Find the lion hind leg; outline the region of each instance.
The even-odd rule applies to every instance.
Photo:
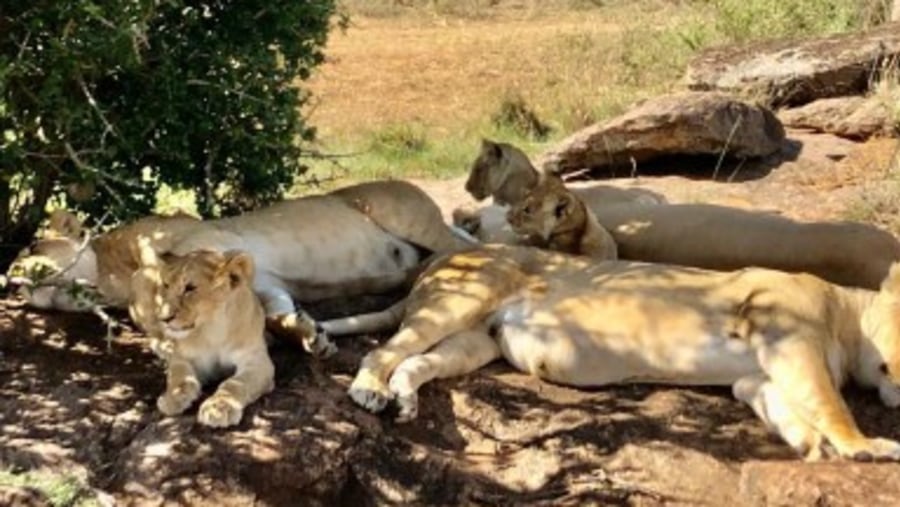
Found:
[[[277,335],[283,336],[300,345],[308,352],[317,357],[327,358],[337,352],[337,348],[324,329],[305,312],[296,308],[290,294],[285,290],[275,287],[268,287],[254,290],[264,306],[266,317],[266,328],[270,330]]]
[[[390,378],[389,388],[400,409],[396,422],[406,422],[416,418],[418,411],[418,399],[417,392],[422,385],[437,378],[446,378],[463,375],[477,370],[501,356],[500,349],[495,340],[483,329],[458,332],[442,341],[426,353],[409,357],[399,364]]]
[[[760,363],[774,385],[783,396],[785,404],[801,419],[805,421],[823,436],[841,457],[862,460],[883,459],[900,460],[900,442],[881,438],[868,438],[862,434],[829,373],[821,350],[813,340],[796,336],[783,339],[760,349]]]
[[[775,385],[763,374],[742,377],[733,386],[733,393],[736,398],[748,404],[769,429],[776,433],[796,451],[808,461],[817,461],[823,457],[822,449],[823,439],[822,435],[809,424],[794,413],[788,402]]]

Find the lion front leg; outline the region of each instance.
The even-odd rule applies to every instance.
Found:
[[[468,328],[476,323],[479,315],[484,312],[485,303],[474,297],[461,297],[457,300],[455,295],[436,298],[408,314],[401,329],[385,344],[369,353],[362,359],[360,368],[347,392],[356,403],[373,412],[382,411],[393,396],[387,384],[387,380],[398,364],[409,357],[426,351],[448,336]]]
[[[418,401],[417,392],[422,385],[436,378],[446,378],[463,375],[477,370],[501,356],[501,351],[495,340],[483,330],[470,330],[457,333],[443,340],[425,354],[411,356],[399,364],[390,378],[389,387],[400,409],[396,422],[408,422],[418,415]]]
[[[885,438],[868,438],[862,434],[838,390],[827,368],[823,352],[814,340],[793,336],[760,348],[760,363],[785,402],[795,414],[824,436],[841,457],[862,460],[883,459],[900,460],[900,443]]]
[[[265,349],[256,350],[248,360],[238,364],[234,375],[221,383],[215,393],[202,403],[198,412],[198,420],[201,424],[212,427],[228,427],[236,424],[241,420],[244,408],[274,388],[274,366]]]
[[[733,384],[733,393],[736,398],[748,404],[769,429],[781,436],[790,446],[808,461],[817,461],[823,457],[822,448],[823,436],[809,424],[795,414],[786,398],[764,373],[743,377]]]
[[[166,390],[157,400],[157,406],[162,413],[168,416],[178,415],[185,411],[199,396],[201,389],[201,384],[191,363],[181,358],[170,357],[167,366],[167,375]]]
[[[266,327],[274,333],[301,345],[308,352],[317,357],[326,358],[337,352],[337,348],[323,328],[316,323],[306,312],[297,309],[289,293],[280,287],[269,286],[263,289],[256,289],[255,291],[264,305],[266,316]]]

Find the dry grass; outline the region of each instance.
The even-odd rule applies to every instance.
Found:
[[[687,61],[697,51],[712,44],[751,40],[762,37],[834,32],[865,26],[884,17],[884,0],[709,0],[704,2],[659,0],[344,0],[343,5],[351,20],[348,30],[332,32],[325,61],[308,84],[316,98],[307,113],[318,129],[321,151],[355,155],[339,159],[346,172],[327,162],[311,161],[315,178],[362,179],[393,176],[446,177],[465,172],[482,136],[516,143],[532,154],[579,128],[620,113],[634,102],[676,88]],[[515,123],[495,121],[512,98],[550,130],[540,136],[524,131]]]
[[[309,83],[316,100],[308,112],[312,123],[318,127],[322,151],[357,154],[341,160],[355,179],[391,176],[445,177],[465,172],[482,136],[512,141],[533,152],[579,128],[621,112],[630,104],[674,86],[692,49],[673,34],[675,28],[696,18],[696,13],[669,1],[619,2],[596,8],[596,2],[501,2],[493,8],[484,7],[491,2],[473,2],[490,14],[478,17],[444,14],[450,3],[422,2],[427,8],[405,8],[383,2],[355,6],[363,12],[382,12],[378,18],[351,12],[351,25],[344,33],[334,31],[327,50],[327,60]],[[534,121],[550,128],[539,135],[522,131],[519,125],[499,120],[513,97],[519,107],[534,113]],[[315,176],[333,176],[334,165],[314,161]]]

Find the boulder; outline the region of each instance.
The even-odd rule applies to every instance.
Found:
[[[623,115],[604,123],[588,127],[568,137],[540,157],[539,164],[543,169],[563,173],[585,169],[625,166],[650,160],[661,156],[680,155],[719,155],[723,152],[734,157],[763,157],[779,151],[786,135],[780,122],[769,109],[714,92],[681,92],[649,99]]]
[[[869,31],[843,34],[803,40],[786,40],[767,41],[754,44],[713,49],[704,52],[689,64],[684,81],[690,90],[718,90],[754,98],[773,107],[801,105],[822,98],[860,94],[869,89],[874,71],[882,69],[885,62],[897,61],[900,56],[900,23],[890,23]]]
[[[863,140],[875,135],[889,135],[895,133],[897,127],[894,122],[892,111],[880,96],[849,96],[820,99],[800,107],[782,110],[777,115],[786,127],[803,128],[821,132],[825,132],[852,139]]]
[[[849,506],[865,505],[869,507],[896,506],[900,497],[900,464],[873,464],[842,462],[809,463],[799,466],[797,462],[772,462],[751,461],[742,466],[739,490],[741,498],[749,505],[782,506],[808,505]]]

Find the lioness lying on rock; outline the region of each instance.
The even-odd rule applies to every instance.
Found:
[[[418,187],[402,181],[377,181],[344,188],[328,194],[288,200],[238,216],[204,221],[188,217],[147,217],[93,238],[87,237],[79,220],[68,212],[57,212],[52,216],[47,234],[21,253],[9,270],[10,280],[21,284],[21,292],[32,306],[72,311],[88,309],[97,303],[123,308],[132,301],[131,276],[139,265],[134,248],[139,238],[147,238],[156,253],[184,254],[198,250],[242,250],[251,255],[257,267],[251,285],[264,304],[268,327],[297,341],[315,354],[328,355],[336,349],[324,332],[347,333],[364,331],[365,319],[324,322],[317,327],[305,313],[297,311],[294,301],[315,301],[331,297],[378,293],[401,286],[418,272],[421,261],[432,252],[445,253],[466,244],[451,233],[435,203]],[[77,281],[96,288],[98,302],[79,297],[71,286]]]
[[[152,326],[167,344],[166,390],[157,400],[158,409],[166,415],[177,415],[187,410],[200,395],[202,385],[227,375],[214,394],[200,405],[197,418],[201,424],[214,427],[227,427],[240,422],[244,408],[274,387],[274,367],[269,357],[264,337],[265,313],[251,286],[254,268],[252,258],[246,253],[231,251],[224,254],[210,251],[196,251],[180,256],[170,256],[163,261],[159,259],[147,241],[143,241],[141,252],[141,267],[134,273],[132,283],[135,294],[132,313],[141,315],[144,321],[154,321]]]
[[[730,270],[750,266],[766,267],[792,272],[808,272],[838,284],[874,289],[878,287],[892,263],[900,259],[900,243],[890,234],[870,225],[846,222],[802,223],[778,216],[712,205],[695,204],[646,205],[631,203],[606,203],[581,197],[601,226],[611,234],[617,244],[619,257],[625,259],[674,264],[720,270]],[[499,145],[504,153],[503,161],[489,165],[490,159],[480,154],[466,187],[470,194],[480,201],[490,194],[500,203],[520,202],[529,192],[554,179],[538,172],[520,151],[509,145]],[[504,212],[493,205],[476,211],[458,210],[454,212],[454,223],[479,239],[514,244],[520,239],[500,218]]]
[[[764,422],[798,452],[817,459],[826,442],[842,457],[858,459],[900,459],[900,442],[862,435],[838,390],[851,377],[860,385],[877,389],[884,404],[893,408],[900,404],[900,264],[894,264],[879,291],[840,287],[808,274],[791,274],[759,268],[722,272],[675,266],[618,261],[598,261],[526,247],[491,245],[443,257],[431,265],[414,286],[400,329],[386,344],[366,355],[348,393],[358,404],[372,411],[381,411],[392,398],[400,405],[400,421],[416,417],[418,387],[432,379],[466,374],[501,356],[520,370],[554,382],[574,386],[595,386],[634,382],[691,385],[732,385],[735,396],[748,403]]]

